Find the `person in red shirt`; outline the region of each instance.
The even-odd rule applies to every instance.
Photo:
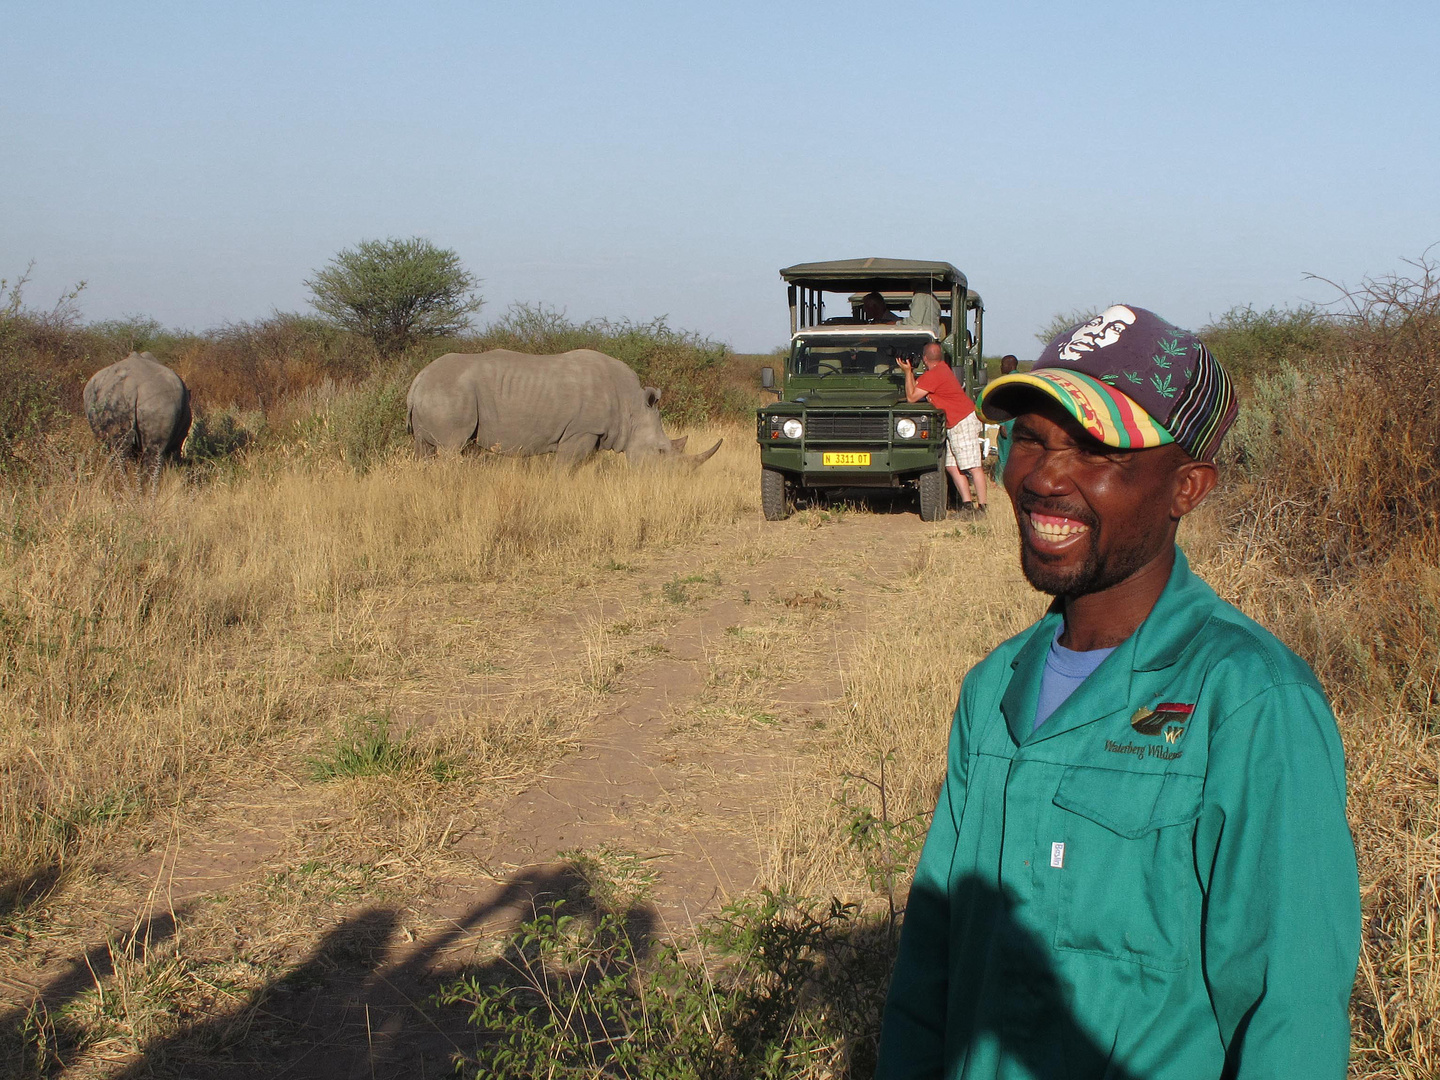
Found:
[[[925,346],[921,359],[923,373],[917,378],[911,363],[903,357],[896,360],[905,372],[906,400],[912,402],[927,400],[945,413],[947,427],[946,468],[960,494],[964,507],[983,513],[987,511],[987,489],[981,458],[981,425],[973,403],[946,362],[940,344],[932,342]],[[974,482],[975,498],[973,505],[967,475]]]

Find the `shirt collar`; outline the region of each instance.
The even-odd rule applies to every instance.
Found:
[[[1060,708],[1042,731],[1057,732],[1073,725],[1080,717],[1070,717],[1067,723],[1051,725],[1063,713],[1068,717],[1072,703],[1079,707],[1088,703],[1085,691],[1096,675],[1126,670],[1130,673],[1160,671],[1176,664],[1220,602],[1211,588],[1192,573],[1184,553],[1176,546],[1174,566],[1163,592],[1142,624]],[[1062,616],[1058,598],[1043,618],[1037,623],[1011,663],[1013,674],[1001,701],[1000,709],[1017,744],[1031,736],[1045,658]],[[1123,688],[1128,692],[1128,677]]]

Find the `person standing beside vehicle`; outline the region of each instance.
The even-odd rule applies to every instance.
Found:
[[[913,402],[926,400],[942,410],[946,418],[947,432],[946,469],[960,494],[963,508],[983,513],[987,512],[987,488],[980,455],[980,421],[973,403],[946,362],[941,346],[935,342],[925,344],[921,358],[924,372],[917,378],[908,358],[896,358],[904,372],[906,401]],[[973,503],[966,473],[974,483],[975,497]]]
[[[1000,424],[996,439],[997,461],[995,468],[995,476],[998,481],[1002,478],[1009,452],[1014,422],[1012,418]],[[1013,354],[1006,354],[1000,360],[1000,373],[1001,377],[1013,374],[1018,370],[1018,358]]]
[[[1216,485],[1215,452],[1238,412],[1233,382],[1198,339],[1141,308],[1117,305],[1053,338],[1031,371],[999,377],[981,395],[988,416],[1015,421],[1004,481],[1020,530],[1020,567],[1032,587],[1055,598],[1040,621],[990,652],[965,678],[952,723],[947,772],[912,885],[881,1031],[877,1077],[886,1080],[1343,1080],[1347,1072],[1350,998],[1359,952],[1361,921],[1355,853],[1347,821],[1343,747],[1325,692],[1303,660],[1194,576],[1175,541],[1178,525]]]

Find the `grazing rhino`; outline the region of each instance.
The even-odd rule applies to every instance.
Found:
[[[84,386],[83,400],[88,421],[96,436],[119,455],[138,462],[149,470],[152,483],[157,479],[163,458],[177,459],[191,424],[192,416],[188,389],[178,374],[158,361],[149,353],[132,353],[126,358],[95,373]]]
[[[675,455],[696,466],[710,457],[721,443],[700,455],[683,456],[685,438],[672,440],[665,435],[658,409],[659,389],[642,387],[636,374],[623,362],[597,351],[581,349],[557,355],[532,355],[506,350],[491,350],[481,354],[445,354],[418,372],[407,395],[407,430],[413,435],[416,457],[429,457],[439,448],[459,451],[469,444],[517,455],[555,454],[562,463],[578,464],[600,449],[625,453],[629,461],[647,461]]]

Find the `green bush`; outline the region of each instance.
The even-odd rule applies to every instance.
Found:
[[[502,957],[487,975],[468,975],[442,989],[440,1003],[468,1005],[482,1036],[477,1056],[463,1065],[467,1074],[492,1080],[610,1076],[638,1080],[741,1080],[870,1075],[874,1068],[883,998],[893,957],[892,937],[881,922],[861,917],[855,906],[834,901],[825,906],[766,890],[761,896],[731,904],[703,929],[690,952],[637,934],[634,912],[570,913],[564,901],[521,926],[508,941]]]
[[[260,433],[246,425],[244,418],[229,409],[223,411],[211,412],[194,418],[183,449],[184,463],[190,467],[194,478],[212,478],[218,475],[233,474],[243,463],[242,453],[256,442]]]
[[[350,391],[336,397],[330,408],[330,420],[332,435],[341,459],[359,472],[366,472],[394,448],[404,445],[409,437],[407,433],[406,399],[413,373],[406,369],[399,372],[377,373]]]
[[[1287,367],[1309,367],[1320,361],[1344,339],[1344,329],[1335,317],[1316,308],[1278,309],[1273,307],[1263,311],[1247,306],[1232,309],[1197,333],[1212,352],[1244,389],[1260,375]]]

